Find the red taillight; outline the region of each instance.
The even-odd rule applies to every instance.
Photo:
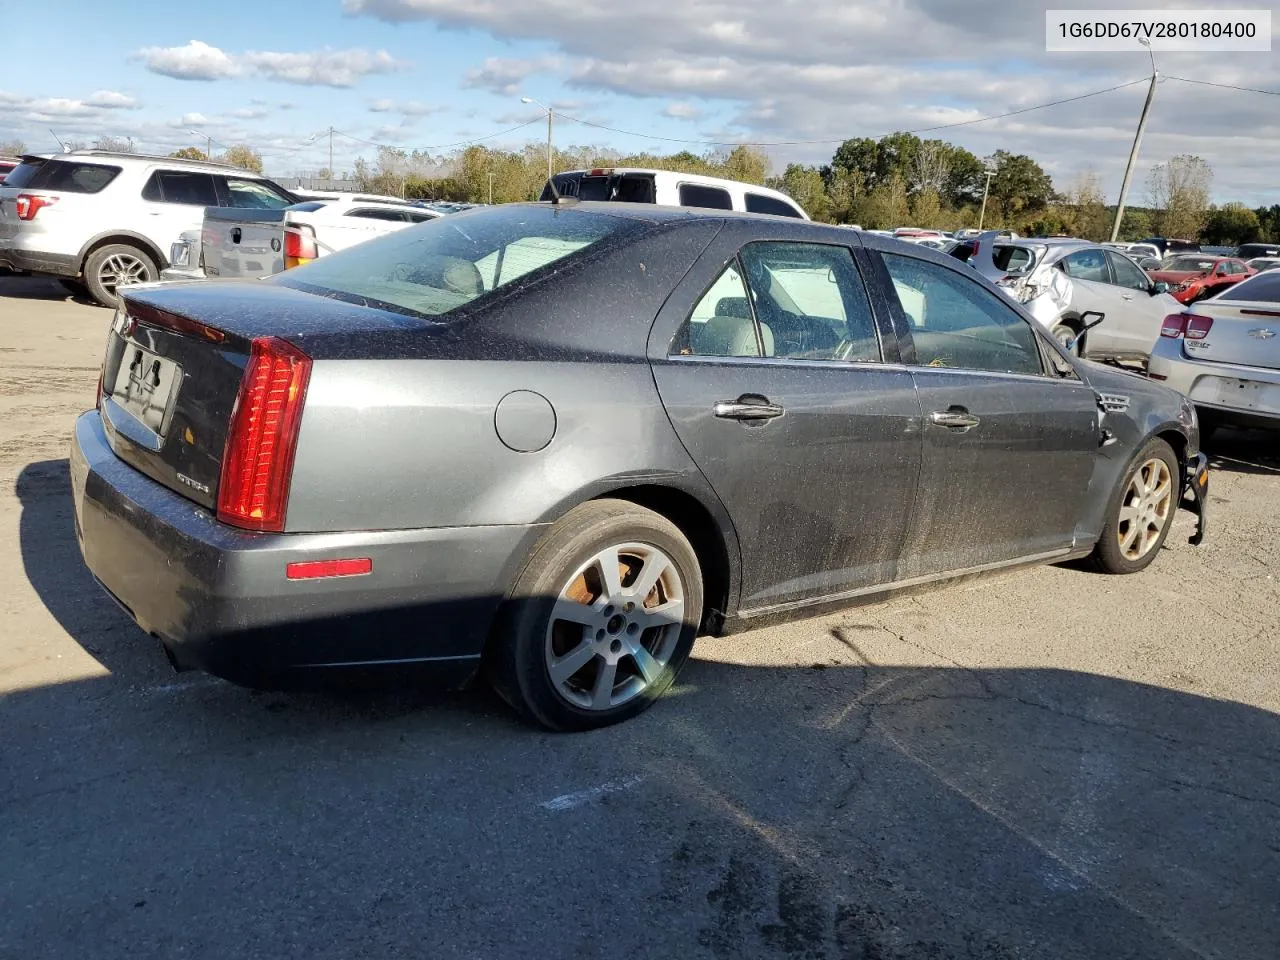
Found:
[[[1182,336],[1185,330],[1187,314],[1175,314],[1167,315],[1164,319],[1160,333],[1160,337],[1171,338],[1178,338]]]
[[[286,269],[292,268],[310,262],[318,257],[318,251],[313,228],[305,225],[288,225],[286,229],[284,251]]]
[[[311,368],[311,359],[288,342],[272,337],[254,339],[230,422],[222,463],[217,506],[217,519],[242,528],[261,531],[283,531],[298,432]]]
[[[286,564],[286,578],[292,580],[353,576],[371,574],[373,566],[371,558],[350,558],[318,561],[294,562]]]
[[[1202,340],[1207,336],[1213,326],[1213,318],[1201,315],[1189,314],[1186,317],[1185,339],[1192,340]]]
[[[20,221],[31,221],[35,219],[40,210],[57,202],[58,198],[54,197],[29,194],[19,194],[16,199],[16,213]]]

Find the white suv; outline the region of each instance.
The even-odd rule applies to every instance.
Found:
[[[280,209],[298,201],[292,194],[261,176],[228,165],[100,151],[76,151],[58,154],[29,156],[0,183],[0,268],[60,277],[73,290],[85,289],[100,305],[116,306],[119,286],[158,280],[170,248],[185,230],[199,229],[208,206]]]

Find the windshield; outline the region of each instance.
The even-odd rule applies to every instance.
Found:
[[[1169,259],[1165,269],[1174,272],[1199,272],[1206,273],[1212,270],[1217,260],[1210,258],[1182,256]]]
[[[273,278],[274,282],[350,302],[417,316],[434,317],[446,314],[519,278],[570,259],[609,238],[618,238],[639,232],[644,226],[637,221],[582,211],[522,205],[513,205],[435,219],[358,245]]]

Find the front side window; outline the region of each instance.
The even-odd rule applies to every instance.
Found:
[[[1148,279],[1136,265],[1125,256],[1109,253],[1108,256],[1115,279],[1117,285],[1135,290],[1146,291],[1151,288]]]
[[[524,276],[570,260],[607,241],[620,241],[649,229],[640,221],[577,210],[566,210],[553,207],[534,209],[515,205],[440,218],[411,230],[393,231],[267,280],[348,302],[377,307],[412,316],[432,318],[449,313]]]
[[[1063,258],[1062,263],[1064,271],[1074,279],[1103,283],[1110,283],[1111,279],[1107,265],[1106,254],[1100,249],[1086,249],[1071,254]]]
[[[688,183],[679,185],[679,201],[682,206],[729,210],[733,210],[731,198],[727,190],[720,188]]]
[[[847,248],[820,244],[764,242],[747,245],[740,254],[752,301],[765,340],[774,342],[773,356],[796,359],[868,362],[881,360],[880,349],[866,289]]]
[[[747,212],[776,215],[796,218],[800,218],[800,213],[793,205],[781,199],[771,196],[753,193],[748,191],[745,196],[745,204]]]
[[[1044,369],[1032,327],[996,294],[947,268],[910,257],[887,253],[882,255],[900,304],[906,315],[916,349],[918,365],[1023,374],[1043,374]]]
[[[226,184],[229,195],[229,206],[235,208],[262,209],[282,209],[294,205],[294,199],[283,194],[266,181],[245,178],[227,177]]]

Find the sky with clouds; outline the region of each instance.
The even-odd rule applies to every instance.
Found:
[[[263,153],[269,172],[283,175],[327,166],[331,127],[337,169],[374,152],[371,141],[439,152],[470,140],[509,147],[545,137],[544,115],[520,96],[546,101],[565,114],[554,131],[558,143],[663,151],[709,149],[710,142],[765,142],[776,170],[791,161],[823,163],[841,139],[958,124],[1149,77],[1152,63],[1139,46],[1131,53],[1045,53],[1045,9],[1067,4],[948,0],[633,0],[626,4],[601,0],[223,0],[209,7],[156,0],[113,0],[108,17],[101,2],[49,0],[41,4],[6,4],[3,19],[7,42],[0,79],[0,141],[19,138],[32,150],[56,149],[54,138],[128,137],[148,153],[189,145],[248,143]],[[1216,200],[1279,203],[1275,157],[1280,155],[1280,98],[1186,82],[1172,77],[1280,91],[1280,60],[1275,53],[1157,53],[1161,74],[1139,168],[1179,153],[1198,153],[1214,166]],[[958,142],[981,156],[1000,148],[1035,156],[1063,190],[1080,171],[1093,171],[1114,200],[1147,84],[1140,81],[1102,95],[1002,119],[924,133]],[[1239,1],[1202,2],[1180,5],[1204,10],[1240,8]],[[1141,202],[1141,177],[1131,199]]]

